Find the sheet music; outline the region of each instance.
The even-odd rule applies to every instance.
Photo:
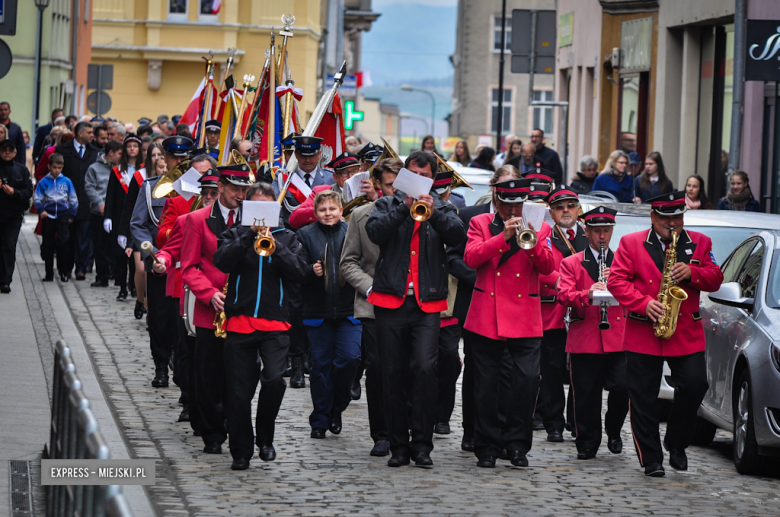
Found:
[[[364,179],[369,179],[370,177],[369,172],[365,171],[355,174],[353,177],[346,181],[344,189],[344,200],[347,202],[351,201],[355,198],[364,195],[361,191],[361,184]]]
[[[416,199],[425,194],[429,194],[431,188],[433,184],[433,179],[421,176],[414,173],[405,168],[401,168],[393,185],[393,186],[407,195]]]

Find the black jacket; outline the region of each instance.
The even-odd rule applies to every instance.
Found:
[[[369,239],[380,247],[380,253],[376,268],[372,289],[379,293],[385,293],[401,297],[405,296],[407,291],[407,279],[411,256],[410,246],[415,222],[411,217],[409,208],[404,204],[405,196],[403,192],[397,191],[394,196],[381,198],[375,203],[375,207],[366,224],[366,231]],[[448,294],[448,274],[444,245],[457,246],[466,238],[466,229],[457,215],[457,208],[449,203],[443,203],[438,194],[432,193],[434,200],[434,210],[430,220],[420,223],[419,238],[419,285],[416,290],[423,302],[445,300]]]
[[[348,317],[354,315],[354,303],[355,291],[351,285],[341,280],[339,262],[347,229],[347,223],[341,221],[332,226],[323,225],[318,222],[301,228],[296,235],[302,246],[302,256],[307,269],[302,283],[303,315],[304,319],[335,319]],[[325,275],[318,277],[313,270],[313,265],[324,258]],[[327,289],[325,283],[326,275],[328,280]]]
[[[27,168],[15,161],[6,162],[0,159],[0,179],[14,189],[14,193],[9,196],[0,188],[0,218],[20,218],[24,212],[29,208],[33,190],[32,182]]]
[[[241,315],[277,321],[290,322],[288,298],[284,296],[287,285],[292,282],[299,282],[304,275],[304,264],[302,260],[300,246],[293,233],[282,228],[271,229],[276,242],[276,249],[273,255],[261,258],[254,250],[253,245],[257,234],[248,226],[234,225],[218,237],[218,248],[213,257],[214,265],[222,271],[229,274],[229,286],[225,301],[225,311],[227,318]]]
[[[463,259],[467,240],[465,239],[457,246],[451,247],[447,247],[446,253],[448,262],[449,271],[451,275],[458,279],[458,287],[453,310],[453,316],[457,318],[461,324],[465,322],[472,296],[473,289],[476,281],[476,270],[468,267]],[[459,211],[458,216],[467,230],[471,220],[474,216],[490,212],[490,203],[486,203],[465,208]]]
[[[595,180],[598,175],[594,176],[593,178],[589,178],[581,172],[577,172],[576,179],[573,180],[570,185],[573,191],[580,195],[587,194],[592,191]]]
[[[75,139],[56,147],[55,152],[61,154],[64,159],[63,175],[70,179],[77,194],[79,204],[76,219],[81,220],[90,220],[90,202],[85,190],[85,177],[87,170],[98,158],[98,149],[94,147],[91,143],[86,144],[84,151],[83,157],[80,157],[75,146]]]
[[[556,185],[560,185],[563,181],[564,173],[558,153],[542,144],[541,148],[536,150],[536,155],[535,160],[537,159],[541,162],[541,167],[553,173],[553,180]]]

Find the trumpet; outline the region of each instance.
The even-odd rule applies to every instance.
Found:
[[[410,212],[412,217],[415,221],[421,222],[426,221],[431,217],[432,213],[432,207],[425,203],[417,199],[410,208]]]
[[[526,250],[534,248],[538,241],[537,233],[532,229],[528,227],[524,218],[522,218],[520,224],[516,229],[516,239],[520,248]]]
[[[270,256],[275,252],[276,246],[275,240],[268,226],[266,226],[264,219],[259,222],[256,218],[252,227],[257,233],[253,247],[258,256],[265,257]]]

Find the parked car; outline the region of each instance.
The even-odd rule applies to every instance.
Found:
[[[703,297],[701,311],[707,342],[706,357],[709,388],[700,407],[695,439],[700,444],[706,444],[712,441],[717,427],[733,432],[733,458],[737,471],[744,474],[759,474],[778,464],[777,457],[780,453],[780,230],[762,231],[746,240],[735,249],[723,264],[724,282],[719,290]]]

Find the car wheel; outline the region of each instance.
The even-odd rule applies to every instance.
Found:
[[[691,442],[693,445],[706,446],[712,442],[715,436],[717,429],[715,425],[701,417],[697,417],[697,420],[693,437]]]
[[[734,423],[733,438],[733,457],[736,469],[740,474],[759,474],[766,470],[767,459],[758,454],[758,445],[755,437],[753,412],[749,372],[746,368],[741,374],[733,395],[733,419]]]

